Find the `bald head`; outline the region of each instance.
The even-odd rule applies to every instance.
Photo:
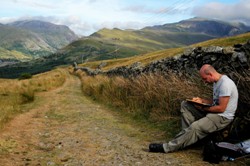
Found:
[[[209,65],[210,64],[206,64],[202,66],[200,70],[200,75],[205,82],[209,83],[216,82],[220,79],[221,75],[221,74],[216,71],[213,66]]]
[[[207,75],[211,73],[216,73],[216,71],[213,66],[209,65],[210,64],[206,64],[202,66],[200,70],[200,74],[204,74]]]

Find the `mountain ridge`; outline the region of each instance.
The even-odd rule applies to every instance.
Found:
[[[83,59],[78,62],[79,66],[88,67],[95,70],[96,68],[98,71],[98,66],[105,63],[105,66],[101,70],[105,71],[119,67],[124,66],[129,66],[139,62],[144,65],[169,57],[172,57],[180,54],[187,48],[191,49],[195,47],[199,48],[203,47],[212,46],[229,47],[229,48],[235,45],[239,45],[239,43],[243,43],[247,42],[250,38],[250,32],[243,34],[239,35],[230,37],[225,37],[211,40],[200,43],[195,44],[188,47],[184,47],[167,49],[157,51],[146,54],[143,54],[132,57],[123,58],[106,60],[92,61],[85,61],[84,56]],[[59,53],[41,58],[27,62],[23,63],[19,63],[2,67],[0,65],[0,78],[17,78],[23,73],[38,74],[50,70],[54,68],[63,65],[67,65],[65,66],[71,65],[76,62],[74,57],[69,57],[68,54]],[[94,55],[96,50],[92,49],[93,50],[88,50]],[[88,40],[89,44],[93,44],[93,41],[89,41]],[[78,44],[76,41],[76,47]],[[87,47],[90,48],[92,47]]]
[[[244,33],[250,30],[250,27],[240,22],[228,22],[220,20],[211,19],[207,19],[198,17],[196,17],[189,19],[180,21],[176,23],[172,23],[161,25],[149,27],[145,27],[144,29],[158,30],[163,30],[171,32],[184,32],[197,33],[201,33],[209,35],[216,37],[220,37],[237,35],[243,33]]]
[[[0,47],[7,50],[12,51],[14,50],[19,52],[25,56],[32,58],[37,57],[45,56],[56,52],[60,48],[65,46],[79,37],[65,25],[58,25],[47,22],[34,20],[26,20],[24,21],[19,21],[7,24],[1,24],[0,29]],[[10,59],[15,59],[15,54],[13,54],[8,57]],[[0,57],[0,59],[4,57]]]
[[[196,17],[194,18],[180,21],[180,22],[154,26],[148,27],[143,28],[138,30],[122,30],[117,28],[111,29],[104,28],[92,34],[86,38],[82,38],[73,43],[72,43],[65,47],[60,50],[60,53],[68,54],[68,57],[72,57],[76,61],[79,63],[86,60],[89,61],[128,57],[151,52],[164,49],[171,48],[183,47],[208,40],[223,37],[232,36],[244,33],[250,31],[250,27],[240,23],[227,22],[219,20],[200,18]],[[94,51],[90,52],[90,47]],[[90,43],[96,43],[91,45]]]
[[[87,37],[83,37],[77,40],[75,40],[69,44],[55,52],[45,56],[41,56],[38,58],[27,63],[23,63],[14,65],[8,65],[5,69],[1,68],[3,78],[9,75],[9,77],[18,77],[19,74],[26,71],[33,74],[43,72],[60,65],[74,64],[72,63],[75,62],[78,64],[91,61],[101,61],[115,59],[125,58],[130,59],[132,56],[148,54],[153,56],[146,59],[152,59],[156,57],[156,55],[154,52],[164,52],[165,49],[170,49],[179,48],[179,50],[185,47],[211,39],[215,39],[220,37],[217,37],[202,33],[178,32],[169,32],[169,30],[150,29],[132,30],[127,31],[116,28],[112,29],[103,29]],[[19,70],[13,75],[13,70]],[[25,59],[24,56],[17,56]],[[244,38],[247,38],[248,34],[247,33]],[[211,44],[213,44],[214,40],[211,40]],[[160,59],[162,53],[158,55]],[[31,34],[35,32],[29,31]],[[9,54],[8,49],[6,49],[8,54]],[[231,27],[232,25],[227,24]]]

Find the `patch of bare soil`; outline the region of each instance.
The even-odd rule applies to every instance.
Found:
[[[166,154],[156,153],[149,153],[147,150],[149,143],[154,140],[158,140],[161,136],[157,136],[157,133],[146,128],[140,128],[128,122],[118,115],[104,107],[89,100],[82,94],[79,79],[69,75],[65,84],[61,87],[52,91],[37,94],[34,102],[25,105],[23,108],[24,113],[12,120],[0,133],[0,166],[55,166],[59,165],[70,166],[85,166],[113,165],[117,166],[138,165],[148,166],[173,165],[211,165],[202,161],[201,149],[191,149],[173,153]],[[243,164],[239,162],[233,163],[225,162],[220,165]]]

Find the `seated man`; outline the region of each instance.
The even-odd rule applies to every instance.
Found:
[[[236,86],[234,82],[229,78],[225,75],[219,73],[210,65],[206,64],[201,67],[200,71],[200,75],[205,82],[209,83],[213,83],[213,100],[208,100],[197,97],[198,98],[193,98],[194,101],[202,103],[206,103],[211,104],[211,107],[200,107],[184,100],[181,104],[181,116],[182,128],[181,133],[177,134],[175,138],[167,143],[160,144],[158,143],[151,143],[149,146],[149,152],[161,152],[166,153],[175,151],[183,148],[192,144],[205,137],[209,134],[216,131],[223,129],[233,121],[238,102],[238,91]]]

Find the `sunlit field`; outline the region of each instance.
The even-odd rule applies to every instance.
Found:
[[[52,71],[36,75],[29,79],[17,80],[19,79],[0,79],[0,104],[1,102],[0,108],[1,112],[0,117],[0,128],[2,128],[6,122],[7,122],[11,119],[16,115],[21,112],[20,106],[28,102],[32,102],[34,100],[36,91],[37,92],[46,91],[54,89],[62,85],[66,79],[66,75],[65,71],[60,69],[57,69]]]

